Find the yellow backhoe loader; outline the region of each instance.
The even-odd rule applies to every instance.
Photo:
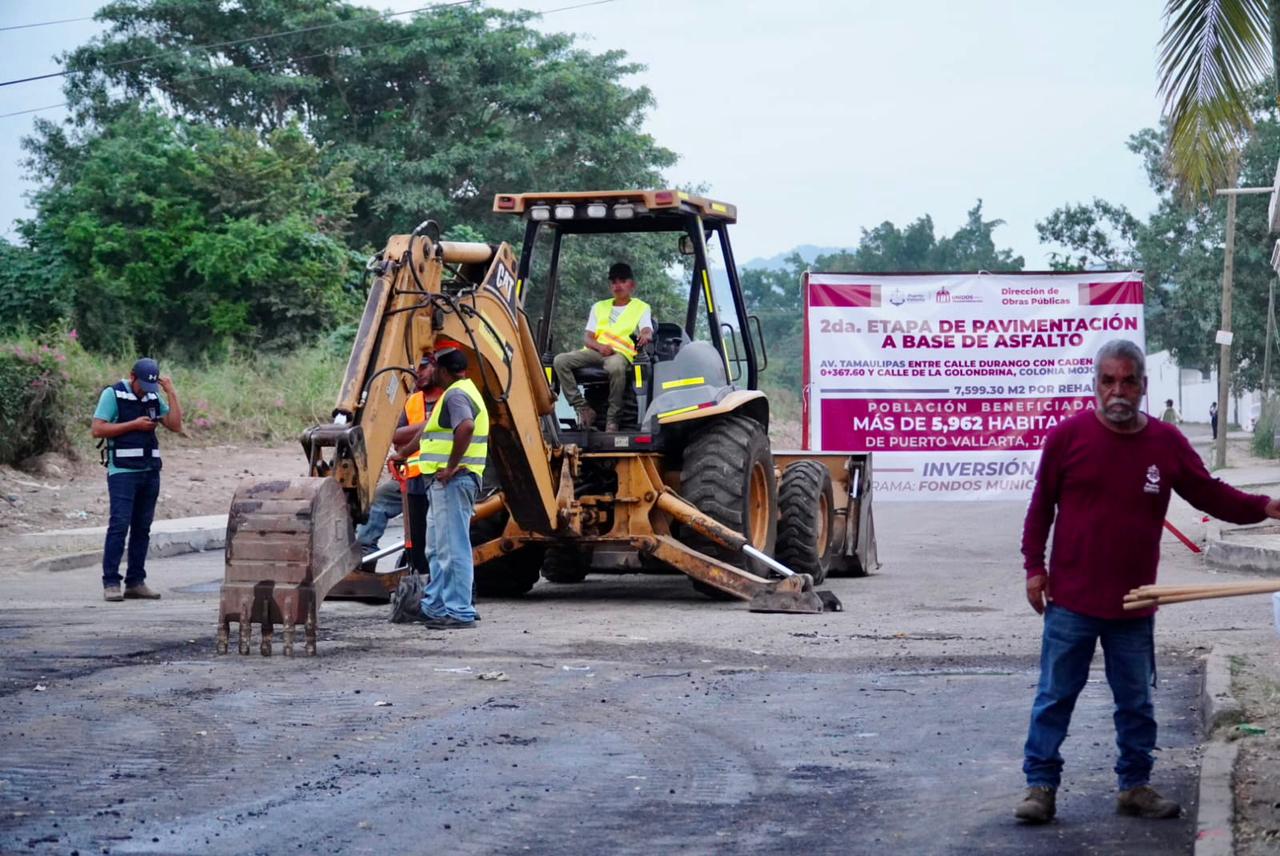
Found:
[[[331,422],[305,432],[306,478],[242,482],[230,508],[217,649],[228,651],[233,621],[239,624],[239,652],[249,654],[253,624],[261,625],[260,651],[269,656],[275,626],[283,627],[283,652],[292,655],[297,626],[305,628],[305,651],[315,654],[317,608],[326,596],[383,596],[395,586],[396,576],[366,572],[352,532],[366,516],[419,358],[445,341],[460,343],[491,416],[486,494],[477,504],[472,526],[477,592],[482,596],[524,594],[543,576],[550,582],[576,582],[591,572],[682,572],[709,596],[747,600],[752,610],[814,613],[839,606],[838,599],[813,589],[828,573],[863,573],[875,563],[869,455],[772,451],[768,440],[769,404],[757,380],[767,361],[759,325],[745,307],[727,233],[737,214],[734,206],[673,190],[497,195],[493,210],[525,220],[525,234],[519,259],[508,246],[441,241],[437,224],[428,220],[408,235],[395,236],[371,262],[372,284]],[[656,319],[654,341],[637,355],[620,430],[580,424],[558,412],[551,342],[563,245],[583,236],[667,232],[689,258],[692,273],[684,317],[676,322]],[[548,246],[537,336],[525,315],[535,256]],[[577,375],[589,399],[598,402],[608,386],[588,371]],[[708,244],[717,246],[724,269],[714,290]]]

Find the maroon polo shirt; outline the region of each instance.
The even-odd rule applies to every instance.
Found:
[[[1063,421],[1049,432],[1024,525],[1022,551],[1028,578],[1045,571],[1045,549],[1051,526],[1054,534],[1048,567],[1052,602],[1080,614],[1107,619],[1146,617],[1155,609],[1124,611],[1123,598],[1131,589],[1156,582],[1161,537],[1171,489],[1202,511],[1228,522],[1244,524],[1263,521],[1268,497],[1244,493],[1211,476],[1196,451],[1177,428],[1149,417],[1145,428],[1133,434],[1120,434],[1104,426],[1092,409]]]

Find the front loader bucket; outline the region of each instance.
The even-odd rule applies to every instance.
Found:
[[[261,624],[261,654],[270,656],[274,624],[284,625],[283,654],[292,656],[296,625],[304,625],[306,654],[316,654],[316,613],[325,596],[361,563],[361,552],[355,541],[346,496],[333,478],[299,478],[290,480],[244,481],[236,491],[230,510],[225,548],[225,576],[221,591],[217,649],[220,654],[228,652],[231,621],[239,622],[239,653],[249,654],[253,624]]]
[[[768,589],[755,594],[748,603],[748,610],[754,612],[793,613],[812,614],[826,612],[828,598],[834,602],[831,611],[840,611],[842,607],[838,599],[828,591],[820,593],[814,590],[812,578],[807,574],[798,574],[777,581]]]

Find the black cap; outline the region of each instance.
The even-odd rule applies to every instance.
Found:
[[[468,365],[466,356],[459,349],[449,348],[436,352],[435,357],[436,364],[452,374],[459,374],[467,370]]]
[[[617,262],[610,266],[608,273],[609,281],[614,282],[612,281],[630,280],[634,279],[633,271],[629,264],[621,262]]]
[[[157,362],[151,358],[141,358],[133,365],[132,374],[144,391],[151,393],[157,392],[158,387],[159,372]]]

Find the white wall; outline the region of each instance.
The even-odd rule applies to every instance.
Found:
[[[1184,421],[1204,423],[1209,422],[1209,405],[1217,400],[1218,391],[1217,372],[1213,370],[1206,378],[1200,371],[1180,369],[1166,350],[1147,355],[1148,395],[1147,411],[1158,418],[1164,411],[1166,400],[1171,399]],[[1239,422],[1246,430],[1250,430],[1260,408],[1260,394],[1254,390],[1239,396]],[[1236,420],[1236,402],[1232,399],[1228,407],[1231,421]]]

